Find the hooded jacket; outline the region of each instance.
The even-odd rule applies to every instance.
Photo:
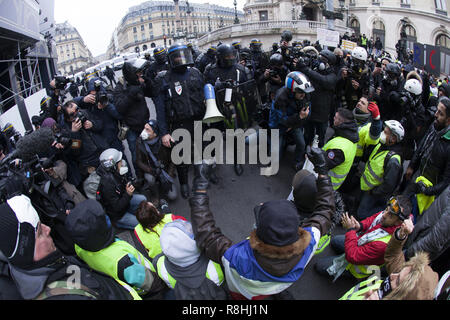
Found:
[[[425,212],[420,216],[418,218],[413,231],[409,236],[405,244],[406,251],[405,254],[406,258],[410,258],[420,251],[428,252],[431,262],[437,259],[450,247],[450,206],[448,205],[450,202],[450,187],[447,187]]]
[[[355,121],[348,121],[350,122],[345,122],[338,126],[334,128],[335,132],[333,136],[330,140],[331,140],[335,137],[342,137],[347,139],[356,144],[359,140],[358,127]],[[327,165],[329,169],[335,168],[337,166],[341,164],[345,161],[345,156],[341,149],[328,149],[327,152]]]
[[[433,186],[426,189],[425,194],[428,195],[439,195],[450,183],[450,161],[449,157],[450,153],[450,125],[437,133],[433,122],[430,126],[413,156],[409,166],[415,171],[420,170],[419,175],[423,176],[432,182]]]
[[[89,269],[84,263],[72,256],[65,256],[59,251],[55,251],[44,259],[38,262],[30,269],[20,269],[10,264],[10,271],[18,290],[23,298],[27,300],[36,299],[59,300],[133,300],[129,291],[128,291],[112,278],[103,275]],[[58,292],[51,289],[49,285],[57,280],[61,283],[71,283],[74,271],[79,269],[79,275],[80,283],[84,289],[76,292],[69,290],[62,289]]]
[[[331,226],[331,217],[334,213],[335,206],[330,178],[326,176],[319,176],[317,183],[318,192],[316,205],[311,217],[302,223],[298,230],[299,236],[297,241],[289,245],[280,247],[267,244],[258,238],[255,231],[251,233],[250,238],[233,245],[231,240],[224,235],[216,225],[212,214],[209,208],[209,199],[207,194],[196,193],[190,200],[192,222],[195,238],[200,249],[204,251],[207,257],[214,261],[223,265],[226,280],[233,299],[260,299],[280,292],[286,289],[299,279],[310,260],[314,254],[321,235],[326,234]]]

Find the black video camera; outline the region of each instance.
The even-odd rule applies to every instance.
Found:
[[[83,126],[84,124],[88,119],[86,115],[82,110],[78,110],[74,117],[74,119],[77,119],[78,118],[81,122]]]
[[[94,82],[94,86],[96,93],[96,104],[100,103],[101,104],[105,106],[108,104],[109,100],[107,93],[105,91],[101,91],[102,85],[101,80],[97,80]]]
[[[59,143],[64,146],[64,149],[72,144],[72,139],[69,138],[64,136],[59,132],[54,134],[56,142]]]
[[[55,76],[55,88],[60,90],[64,90],[66,85],[71,81],[67,78],[63,76]]]

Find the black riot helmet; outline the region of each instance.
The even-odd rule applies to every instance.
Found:
[[[206,54],[210,56],[214,56],[215,57],[217,53],[217,47],[215,46],[211,46],[207,49]]]
[[[292,32],[288,30],[286,30],[282,32],[281,36],[281,40],[283,41],[290,42],[292,40],[293,36],[292,37]]]
[[[233,47],[239,52],[241,49],[241,43],[238,41],[234,41],[232,44]]]
[[[260,40],[255,38],[250,41],[250,45],[249,46],[251,51],[256,52],[260,52],[261,50],[262,44]]]
[[[128,61],[124,63],[122,70],[123,76],[126,82],[131,85],[138,85],[140,84],[137,76],[138,71],[144,73],[146,68],[150,65],[149,61],[139,58],[131,62]]]
[[[233,66],[236,62],[236,51],[231,45],[227,44],[221,44],[217,49],[217,62],[219,67],[224,68],[229,68]]]
[[[167,62],[167,51],[165,47],[159,46],[153,50],[154,59],[157,61],[158,64],[163,64]]]
[[[336,57],[332,51],[325,49],[320,52],[319,56],[321,56],[326,59],[329,65],[332,66],[336,63]]]
[[[390,63],[386,66],[385,70],[386,74],[392,79],[399,78],[401,74],[401,70],[398,64],[394,63]]]
[[[168,57],[169,63],[172,69],[182,69],[182,68],[194,65],[193,56],[192,57],[192,52],[186,45],[179,43],[171,46],[168,51]]]
[[[271,67],[276,67],[281,68],[283,65],[284,64],[283,57],[280,53],[275,53],[271,55],[269,61]]]

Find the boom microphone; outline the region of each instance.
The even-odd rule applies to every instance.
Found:
[[[17,158],[22,159],[23,162],[27,162],[33,159],[33,157],[37,154],[43,153],[49,150],[55,140],[53,133],[51,128],[41,128],[21,138],[17,143],[16,148],[12,153],[7,155],[3,160],[2,163],[5,163],[9,161]]]

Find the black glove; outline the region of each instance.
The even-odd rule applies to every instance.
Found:
[[[309,160],[313,163],[314,167],[314,169],[318,174],[323,175],[327,175],[329,170],[328,170],[325,153],[326,152],[319,148],[311,148],[309,145],[307,148],[307,155]]]
[[[426,194],[427,186],[421,181],[417,183],[415,183],[415,193],[418,194]]]
[[[198,165],[194,165],[194,175],[193,188],[193,192],[207,190],[207,189],[209,185],[209,174],[211,169],[209,165],[203,163]]]

